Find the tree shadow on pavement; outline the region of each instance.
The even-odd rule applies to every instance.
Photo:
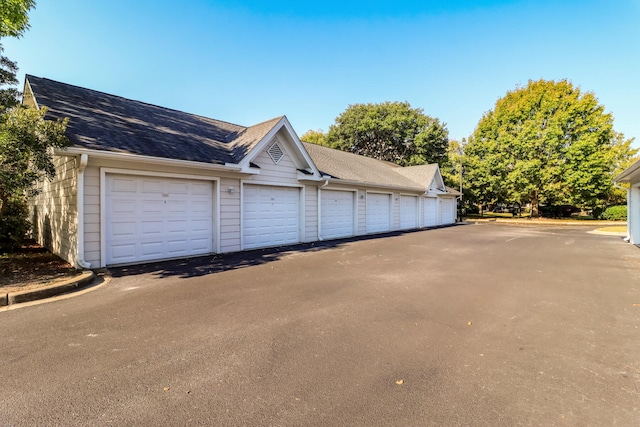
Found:
[[[398,231],[381,234],[361,236],[342,239],[284,246],[223,254],[215,254],[197,257],[116,267],[110,267],[109,271],[112,277],[122,277],[152,273],[160,278],[167,277],[179,277],[184,278],[197,277],[227,271],[256,266],[279,260],[291,252],[304,253],[338,249],[352,242],[378,239],[425,231],[425,229],[412,230]],[[442,228],[446,226],[441,226],[436,228]]]

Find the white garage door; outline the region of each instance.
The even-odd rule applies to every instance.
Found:
[[[376,233],[389,231],[391,226],[390,215],[390,194],[367,193],[366,206],[366,225],[367,233]]]
[[[243,248],[247,249],[276,246],[295,243],[299,243],[299,215],[300,209],[299,196],[300,190],[297,188],[259,185],[243,185]]]
[[[401,195],[400,200],[400,229],[413,229],[418,227],[418,200],[417,196]]]
[[[437,225],[437,198],[432,198],[426,197],[428,198],[424,198],[423,223],[423,227],[429,227]]]
[[[451,224],[455,222],[456,214],[456,207],[455,200],[451,198],[444,198],[441,200],[442,206],[441,204],[442,212],[442,224]]]
[[[105,209],[105,253],[106,265],[131,263],[213,253],[213,185],[211,181],[203,181],[109,174],[106,176]]]
[[[328,239],[352,236],[354,227],[354,193],[350,191],[321,190],[321,228],[320,233],[322,239]]]

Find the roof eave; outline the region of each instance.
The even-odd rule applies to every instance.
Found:
[[[77,147],[68,147],[61,149],[55,149],[54,154],[60,156],[75,156],[85,154],[91,157],[98,158],[122,161],[133,161],[163,166],[169,166],[186,167],[205,170],[234,172],[237,173],[247,173],[239,165],[227,163],[223,165],[217,164],[185,160],[156,157],[128,153],[124,153],[90,149]]]
[[[614,182],[618,183],[619,182],[630,183],[634,177],[635,178],[640,181],[640,160],[638,160],[628,168],[624,170],[624,171],[614,178]]]
[[[405,191],[417,193],[425,193],[425,188],[388,185],[376,183],[342,179],[330,177],[331,178],[324,177],[322,178],[330,183],[336,184],[340,184],[363,187],[383,189],[399,191]]]

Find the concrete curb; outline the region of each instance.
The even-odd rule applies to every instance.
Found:
[[[81,275],[42,288],[30,290],[13,292],[4,294],[0,294],[0,307],[10,305],[28,302],[52,297],[80,289],[92,283],[96,277],[93,271],[84,271]]]
[[[473,223],[478,223],[493,222],[505,224],[534,225],[545,225],[578,226],[593,227],[616,226],[621,226],[626,225],[626,221],[613,221],[591,220],[538,220],[502,218],[470,218],[464,220],[464,222]]]

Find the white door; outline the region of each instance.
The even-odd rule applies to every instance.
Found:
[[[243,248],[247,249],[276,246],[295,243],[299,243],[300,192],[299,188],[260,185],[243,185]]]
[[[366,206],[366,227],[367,233],[376,233],[389,231],[391,227],[390,212],[391,203],[389,194],[367,193]]]
[[[417,196],[401,195],[400,198],[400,229],[413,229],[418,227],[418,200]]]
[[[429,197],[424,198],[423,221],[423,227],[429,227],[437,225],[437,198]]]
[[[354,236],[354,192],[350,191],[326,190],[321,190],[320,206],[321,214],[321,219],[320,234],[322,239],[327,239]]]
[[[107,265],[131,263],[213,253],[213,183],[209,181],[188,180],[126,175],[106,174],[105,205],[105,259]]]
[[[455,223],[456,213],[456,207],[455,200],[451,198],[441,198],[442,204],[442,224],[450,224]]]

